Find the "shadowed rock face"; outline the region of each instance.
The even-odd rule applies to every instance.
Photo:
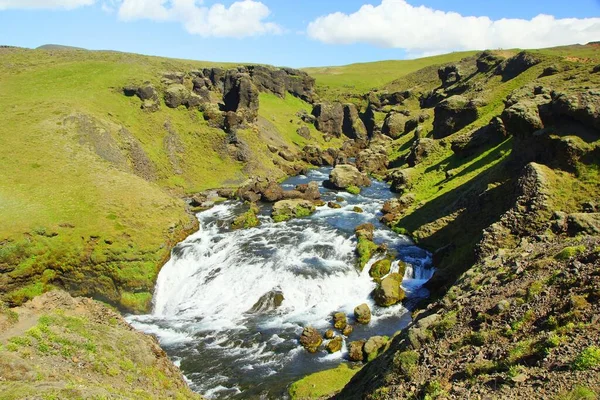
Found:
[[[259,101],[259,94],[258,90],[251,80],[249,75],[232,70],[227,72],[224,84],[224,94],[223,98],[225,111],[242,112],[248,121],[254,121],[258,115]]]
[[[344,117],[344,109],[341,103],[335,102],[337,103],[320,103],[315,105],[311,114],[316,118],[315,125],[318,130],[324,133],[330,134],[337,137],[341,136]]]
[[[478,112],[477,110],[478,102],[473,100],[469,100],[461,96],[453,96],[445,100],[435,107],[435,117],[433,125],[434,127],[433,135],[435,139],[440,139],[448,136],[458,131],[469,124],[475,121],[478,117]]]

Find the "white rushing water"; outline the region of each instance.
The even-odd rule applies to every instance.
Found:
[[[376,223],[375,241],[397,251],[401,260],[407,263],[403,285],[410,296],[423,296],[421,287],[432,275],[429,255],[412,244],[408,238],[396,234],[378,223],[380,207],[391,195],[384,184],[378,182],[358,196],[322,190],[325,200],[339,196],[344,198],[342,209],[319,208],[312,217],[276,224],[268,217],[270,207],[265,205],[260,216],[261,225],[256,228],[233,231],[228,228],[229,222],[244,209],[239,202],[226,202],[199,214],[200,230],[175,247],[171,258],[160,272],[154,294],[154,310],[151,315],[130,317],[130,322],[139,329],[156,335],[171,356],[177,360],[193,388],[210,398],[254,398],[260,394],[269,398],[281,398],[282,391],[289,382],[332,363],[338,363],[344,357],[346,342],[341,353],[329,355],[325,352],[309,357],[299,345],[297,339],[304,326],[311,325],[320,329],[330,328],[332,312],[343,311],[351,316],[356,305],[367,303],[374,314],[369,327],[358,327],[348,341],[379,334],[390,334],[402,328],[411,319],[402,305],[385,308],[378,308],[370,296],[376,285],[369,276],[369,267],[376,259],[372,260],[361,272],[356,269],[354,227],[365,222]],[[293,187],[296,183],[326,179],[327,169],[310,172],[308,177],[293,178],[283,187]],[[283,294],[283,300],[279,308],[265,299],[271,293]],[[355,206],[363,207],[364,213],[353,212]],[[391,269],[397,272],[397,260]],[[262,307],[256,305],[263,298]]]

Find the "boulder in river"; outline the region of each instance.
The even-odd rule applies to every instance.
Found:
[[[256,204],[252,203],[249,210],[235,218],[231,225],[231,229],[246,229],[255,227],[261,224],[257,216],[259,209]]]
[[[378,285],[374,292],[374,298],[378,306],[389,307],[402,301],[405,297],[405,293],[401,286],[403,276],[397,273],[392,273],[382,280]]]
[[[339,313],[335,313],[333,317],[334,327],[339,330],[343,330],[346,327],[347,323],[347,318],[346,314],[342,312],[337,312]]]
[[[369,271],[370,276],[375,279],[381,279],[381,278],[389,273],[391,268],[391,262],[392,261],[387,258],[385,258],[374,263],[371,267]]]
[[[367,175],[359,171],[356,167],[346,164],[341,165],[337,165],[330,174],[328,182],[326,181],[327,185],[336,189],[346,189],[352,186],[361,187],[370,186],[371,182]]]
[[[326,340],[327,339],[333,339],[335,337],[335,333],[333,329],[330,329],[326,331],[324,336]]]
[[[364,339],[359,341],[354,341],[348,344],[348,356],[351,361],[363,361],[364,357],[363,350],[365,343]]]
[[[322,337],[316,329],[312,327],[305,327],[300,338],[300,343],[308,352],[312,353],[316,353],[321,345],[323,341]]]
[[[341,336],[337,336],[332,339],[327,343],[326,347],[328,352],[333,354],[341,350],[343,342],[343,340]]]
[[[293,218],[305,217],[310,215],[315,212],[316,208],[312,201],[301,199],[291,199],[289,200],[282,200],[275,203],[272,212],[272,217],[275,222],[281,222],[289,220]]]
[[[258,301],[254,304],[250,310],[251,313],[258,313],[271,311],[276,309],[281,306],[284,300],[284,296],[282,292],[277,290],[273,290],[264,294],[264,295],[260,297]]]
[[[355,228],[355,234],[358,239],[363,238],[365,238],[369,240],[373,240],[375,226],[371,223],[366,223],[360,225]]]
[[[365,303],[355,307],[354,311],[354,315],[358,323],[363,324],[367,324],[370,322],[371,318],[371,311],[369,307],[366,303]]]
[[[343,335],[347,337],[351,335],[354,329],[352,325],[347,325],[342,332]]]

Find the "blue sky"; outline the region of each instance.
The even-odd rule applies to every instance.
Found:
[[[329,1],[307,0],[294,1],[284,0],[214,0],[0,0],[0,44],[33,47],[48,43],[64,44],[92,49],[107,49],[171,57],[216,61],[253,62],[297,67],[346,64],[356,62],[407,58],[459,50],[492,48],[541,47],[600,40],[600,0],[506,0],[502,1],[432,0],[341,0]]]

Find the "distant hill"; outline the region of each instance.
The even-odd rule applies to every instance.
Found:
[[[49,50],[88,50],[83,48],[70,46],[61,45],[53,44],[46,44],[41,46],[40,46],[36,49]]]

